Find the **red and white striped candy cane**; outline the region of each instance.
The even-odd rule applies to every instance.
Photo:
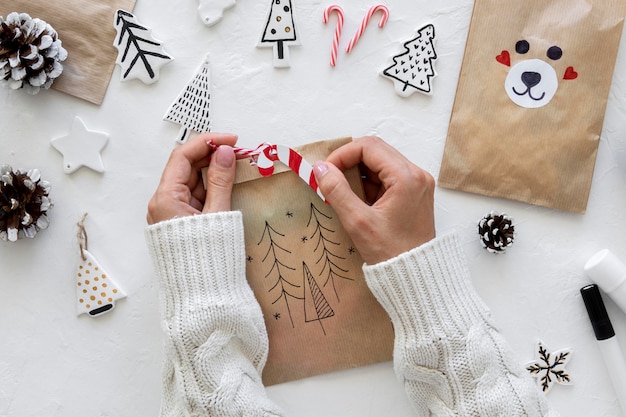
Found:
[[[333,40],[331,50],[331,54],[330,65],[334,67],[336,65],[338,49],[339,42],[343,27],[344,23],[344,13],[342,8],[338,5],[330,5],[324,10],[323,17],[323,23],[327,25],[331,13],[334,12],[337,14],[337,22]]]
[[[379,28],[383,28],[385,25],[389,17],[389,9],[384,5],[381,4],[370,7],[366,15],[363,19],[359,28],[353,37],[350,41],[346,48],[346,52],[350,53],[362,35],[364,31],[372,17],[376,12],[381,11],[382,15],[381,19],[378,24]]]
[[[326,200],[319,189],[317,182],[314,175],[313,168],[299,153],[288,147],[281,145],[271,145],[265,144],[262,148],[257,161],[257,166],[261,175],[266,177],[272,175],[274,171],[274,161],[279,161],[286,165],[300,177],[304,181],[319,195],[322,200]]]

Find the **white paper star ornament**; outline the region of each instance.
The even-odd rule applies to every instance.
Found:
[[[105,133],[92,131],[88,130],[83,121],[77,115],[74,119],[70,132],[66,135],[51,140],[51,145],[63,155],[63,165],[65,174],[70,174],[84,166],[100,173],[104,173],[104,165],[100,153],[108,141],[109,135]]]

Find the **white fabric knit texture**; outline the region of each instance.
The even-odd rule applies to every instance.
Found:
[[[260,376],[267,357],[268,341],[261,310],[246,280],[245,273],[245,253],[241,213],[230,212],[179,218],[148,227],[146,231],[147,242],[153,259],[161,293],[161,311],[165,336],[165,357],[161,417],[200,416],[279,416],[283,413],[267,398]]]
[[[557,416],[530,377],[516,361],[502,336],[495,327],[487,307],[472,286],[462,251],[454,235],[446,235],[388,261],[372,266],[364,266],[365,277],[373,293],[391,317],[396,334],[394,357],[395,369],[419,415],[456,416]]]
[[[198,416],[282,416],[282,411],[267,398],[260,376],[268,353],[268,341],[261,310],[246,280],[245,273],[245,252],[241,212],[230,212],[179,218],[147,227],[146,237],[157,275],[162,299],[161,311],[166,342],[161,417]],[[395,369],[418,416],[536,416],[557,417],[534,382],[513,359],[506,343],[493,324],[488,309],[473,288],[461,249],[454,235],[448,235],[437,239],[391,260],[363,268],[368,285],[392,319],[396,334],[394,353]]]

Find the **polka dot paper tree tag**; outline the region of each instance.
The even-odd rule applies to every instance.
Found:
[[[124,292],[107,273],[87,249],[87,235],[84,224],[87,213],[85,213],[77,225],[79,229],[77,237],[80,249],[80,260],[75,273],[76,291],[77,315],[87,314],[91,317],[99,316],[112,310],[115,306],[116,301],[127,296]]]
[[[116,301],[127,296],[124,292],[106,272],[91,254],[87,250],[83,250],[81,260],[77,268],[76,274],[77,292],[77,315],[86,314],[92,317],[98,316],[111,311],[114,307]]]

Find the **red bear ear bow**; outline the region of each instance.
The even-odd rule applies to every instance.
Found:
[[[510,54],[507,50],[503,50],[500,54],[496,56],[496,60],[500,63],[507,66],[511,66]],[[578,74],[571,65],[566,68],[563,78],[565,80],[573,80],[577,78]]]

